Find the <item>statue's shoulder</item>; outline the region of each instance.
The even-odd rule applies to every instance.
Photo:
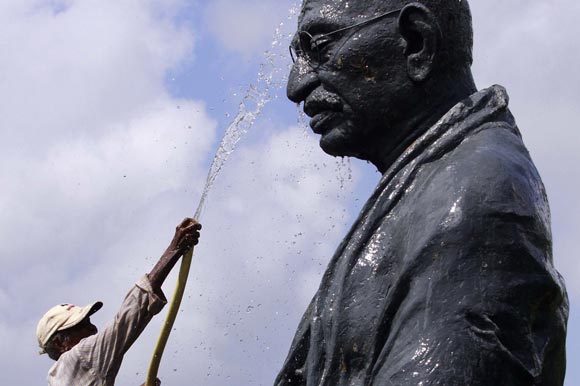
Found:
[[[517,128],[498,122],[492,122],[466,137],[439,167],[441,173],[450,172],[442,178],[449,178],[461,192],[467,204],[475,205],[481,209],[515,210],[519,212],[540,211],[547,211],[548,207],[545,189],[543,183]]]
[[[461,176],[485,191],[488,182],[498,183],[521,184],[528,182],[538,183],[541,179],[528,151],[523,142],[519,132],[514,128],[501,123],[494,122],[485,125],[482,129],[466,137],[454,152],[457,164],[457,171]]]
[[[539,174],[517,130],[500,123],[490,123],[466,136],[455,148],[445,154],[439,159],[423,166],[416,179],[417,191],[413,198],[414,202],[424,201],[427,208],[444,208],[455,205],[460,205],[469,210],[482,212],[500,210],[510,207],[523,211],[547,211],[548,207],[545,190]]]

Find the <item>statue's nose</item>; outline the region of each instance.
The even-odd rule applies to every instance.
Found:
[[[319,86],[320,82],[317,73],[308,64],[303,61],[299,60],[293,66],[290,72],[287,85],[287,98],[296,103],[299,103],[305,100],[310,93]]]

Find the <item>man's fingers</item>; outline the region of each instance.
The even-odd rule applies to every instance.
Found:
[[[184,231],[189,232],[194,231],[198,232],[202,227],[200,223],[195,222],[195,223],[190,224],[183,228]]]
[[[189,233],[184,236],[185,241],[186,240],[189,240],[198,239],[200,235],[199,232],[195,231],[196,232]]]
[[[189,224],[182,229],[186,230],[191,230],[196,229],[198,224],[196,223],[191,223],[193,224]]]

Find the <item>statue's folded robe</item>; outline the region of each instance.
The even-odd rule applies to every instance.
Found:
[[[549,209],[543,184],[524,146],[513,118],[507,107],[508,97],[503,87],[494,86],[472,96],[456,106],[414,143],[388,170],[329,264],[319,289],[302,319],[285,363],[275,385],[339,385],[448,386],[461,385],[558,386],[563,383],[565,367],[565,335],[568,312],[567,296],[560,276],[553,267]]]

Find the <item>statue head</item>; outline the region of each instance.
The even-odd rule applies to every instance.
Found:
[[[471,16],[467,0],[304,0],[291,50],[294,62],[289,78],[287,92],[289,99],[297,103],[304,102],[304,112],[312,118],[310,124],[314,132],[321,135],[320,144],[324,151],[335,156],[352,156],[373,162],[381,171],[422,131],[432,124],[452,106],[475,90],[470,69],[472,61],[472,39]]]

